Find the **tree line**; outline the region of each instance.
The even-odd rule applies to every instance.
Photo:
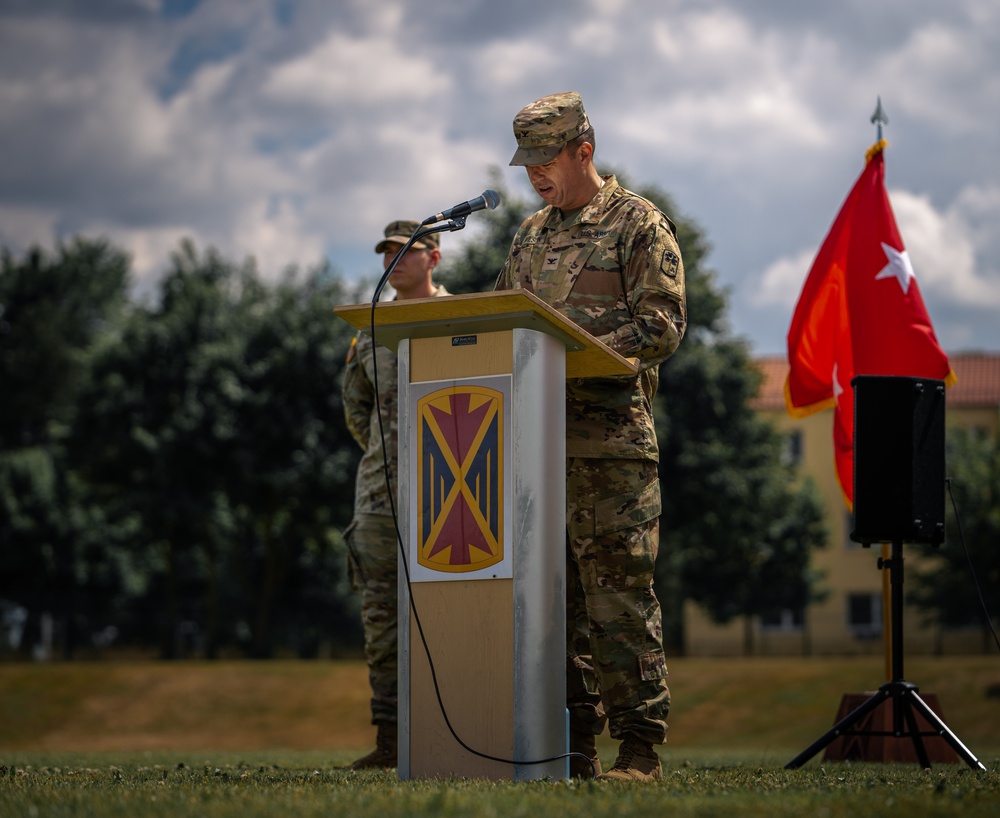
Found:
[[[46,638],[63,658],[87,656],[108,646],[175,657],[326,655],[362,644],[357,602],[348,584],[343,531],[351,520],[355,470],[360,452],[343,423],[341,373],[354,330],[331,314],[334,305],[368,301],[372,282],[349,283],[328,264],[305,271],[289,267],[275,282],[249,260],[238,262],[185,240],[173,254],[152,298],[131,299],[128,255],[106,240],[78,237],[49,249],[35,246],[19,257],[2,249],[0,268],[0,655],[26,655]],[[687,277],[690,324],[679,351],[661,368],[657,413],[663,505],[657,583],[669,649],[683,653],[683,601],[696,600],[719,622],[802,609],[822,593],[822,581],[810,568],[810,554],[827,540],[818,492],[782,460],[782,439],[748,406],[761,380],[744,341],[732,335],[726,323],[728,297],[704,263],[710,246],[696,223],[675,217]],[[445,244],[440,278],[453,293],[491,290],[516,228],[534,206],[501,188],[505,206],[483,216],[481,234],[451,254]],[[672,214],[676,213],[667,195],[655,188],[638,190]]]
[[[0,267],[4,399],[0,413],[0,599],[24,612],[24,644],[31,645],[47,613],[57,628],[63,656],[87,649],[93,634],[113,634],[117,644],[156,649],[166,658],[197,652],[212,658],[225,648],[264,658],[280,649],[308,655],[326,643],[356,641],[356,614],[344,577],[341,529],[350,520],[356,451],[342,418],[339,377],[351,332],[331,315],[331,305],[346,299],[346,287],[325,267],[268,285],[250,261],[239,265],[185,242],[175,254],[152,305],[128,302],[128,258],[106,242],[80,238],[48,254],[36,248],[18,260],[5,253]]]

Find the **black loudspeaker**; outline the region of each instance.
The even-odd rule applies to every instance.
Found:
[[[854,457],[854,529],[851,533],[852,540],[867,545],[873,542],[905,542],[938,545],[944,542],[945,476],[945,386],[943,381],[925,378],[863,375],[852,380],[855,396]]]

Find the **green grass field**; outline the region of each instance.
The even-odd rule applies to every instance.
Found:
[[[656,815],[995,816],[1000,810],[1000,657],[909,658],[905,677],[939,698],[945,722],[988,769],[979,773],[963,763],[935,764],[928,772],[911,763],[824,761],[821,754],[796,771],[783,766],[832,725],[842,694],[875,690],[884,679],[882,657],[791,659],[677,659],[671,663],[672,712],[669,741],[661,750],[665,778],[660,784],[635,786],[567,782],[499,783],[479,781],[399,781],[394,772],[352,773],[343,768],[372,743],[374,730],[368,723],[366,673],[362,662],[252,662],[174,663],[135,662],[0,664],[0,816],[241,816],[445,816]],[[613,762],[615,744],[603,736],[598,747],[606,766]]]

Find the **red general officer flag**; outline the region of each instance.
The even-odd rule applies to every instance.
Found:
[[[853,506],[853,455],[854,395],[851,382],[855,375],[911,376],[956,381],[947,359],[938,343],[916,281],[910,259],[901,239],[884,185],[884,141],[880,141],[867,152],[865,169],[848,195],[813,263],[796,307],[787,338],[790,369],[785,388],[786,409],[794,417],[802,417],[832,406],[834,410],[834,447],[836,472],[848,506]]]

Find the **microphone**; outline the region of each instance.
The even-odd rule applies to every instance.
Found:
[[[494,210],[500,203],[500,198],[496,191],[488,189],[480,196],[457,205],[442,212],[429,217],[423,221],[422,226],[466,216],[474,212],[485,209]]]

